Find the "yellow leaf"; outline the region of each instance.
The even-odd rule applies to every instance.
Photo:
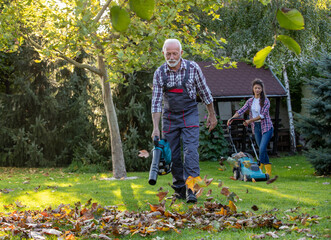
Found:
[[[229,202],[229,206],[231,210],[231,211],[236,212],[237,208],[235,204],[230,200]]]
[[[201,177],[200,176],[196,177],[189,176],[187,180],[186,181],[187,188],[191,189],[193,192],[194,188],[194,185],[197,183],[202,181]]]

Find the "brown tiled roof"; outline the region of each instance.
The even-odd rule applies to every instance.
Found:
[[[240,62],[237,64],[237,68],[219,70],[214,67],[211,62],[197,62],[204,74],[206,78],[207,83],[212,92],[214,98],[240,98],[252,96],[251,82],[256,78],[260,78],[264,83],[266,91],[268,97],[273,97],[286,96],[285,88],[282,84],[273,74],[269,69],[265,69],[261,68],[258,69],[253,66]]]

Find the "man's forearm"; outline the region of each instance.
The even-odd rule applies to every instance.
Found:
[[[161,114],[160,112],[154,112],[156,113],[152,113],[153,128],[152,137],[153,140],[155,136],[160,137],[159,122],[160,122]]]
[[[161,115],[161,113],[159,112],[154,112],[156,113],[152,113],[153,128],[156,130],[160,129],[159,128],[159,126]]]
[[[214,107],[213,103],[211,103],[207,105],[206,106],[208,113],[209,116],[214,116],[215,114]]]

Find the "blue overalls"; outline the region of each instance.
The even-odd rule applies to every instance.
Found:
[[[163,135],[170,144],[170,146],[172,153],[172,165],[173,185],[176,189],[185,186],[185,181],[189,176],[196,177],[200,175],[199,160],[198,148],[199,144],[199,122],[198,109],[196,100],[190,98],[185,85],[189,78],[189,70],[190,62],[187,60],[185,75],[181,85],[168,88],[167,86],[168,78],[164,70],[164,64],[161,68],[162,77],[164,89],[164,93],[163,98],[164,102],[162,127]],[[182,140],[184,156],[184,162],[182,161],[181,146],[181,140]]]

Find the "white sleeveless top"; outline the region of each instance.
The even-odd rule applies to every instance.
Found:
[[[254,98],[252,103],[251,110],[252,114],[252,118],[256,118],[256,117],[260,116],[260,109],[261,111],[260,102],[260,98]]]

